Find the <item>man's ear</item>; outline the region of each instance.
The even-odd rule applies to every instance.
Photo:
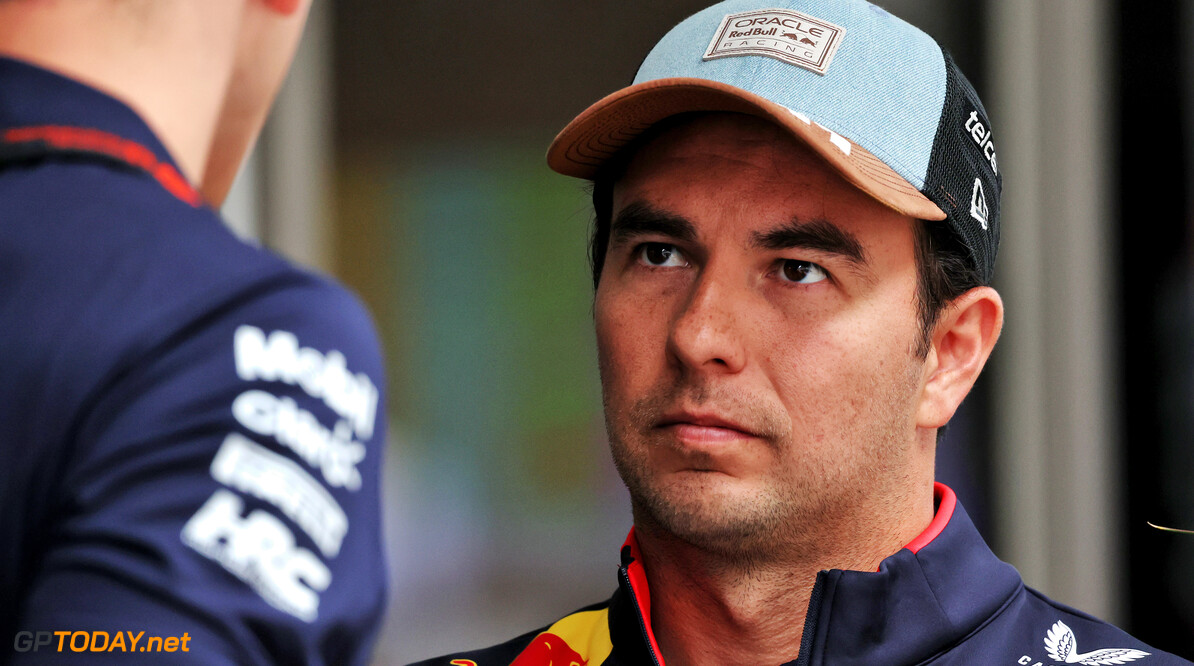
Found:
[[[924,383],[917,414],[917,426],[925,428],[940,428],[948,422],[979,376],[999,336],[1003,321],[1003,305],[999,294],[990,287],[983,286],[970,289],[946,307],[934,328],[930,350],[926,359]]]
[[[290,15],[295,13],[299,8],[301,4],[301,0],[263,0],[267,8],[284,15]]]

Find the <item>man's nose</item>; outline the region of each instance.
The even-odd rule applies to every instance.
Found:
[[[742,369],[746,358],[740,309],[749,296],[725,276],[710,271],[705,267],[692,285],[688,300],[673,321],[669,335],[669,352],[684,367],[701,372],[736,373]]]

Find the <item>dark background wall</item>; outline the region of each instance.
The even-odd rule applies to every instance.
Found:
[[[1129,489],[1130,623],[1139,636],[1190,658],[1194,649],[1194,535],[1168,533],[1149,528],[1146,522],[1194,530],[1194,277],[1190,262],[1191,234],[1190,184],[1192,74],[1191,67],[1191,3],[1162,0],[1151,3],[1119,3],[1119,72],[1120,87],[1119,188],[1121,194],[1118,265],[1112,269],[1122,275],[1123,351],[1126,396],[1122,459]]]

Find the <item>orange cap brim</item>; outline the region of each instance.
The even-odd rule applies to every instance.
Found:
[[[739,88],[715,81],[693,78],[666,78],[637,84],[611,94],[586,109],[561,131],[548,150],[547,161],[552,169],[564,175],[592,179],[603,164],[653,125],[675,114],[697,111],[745,113],[768,120],[788,130],[818,153],[848,181],[878,201],[903,214],[919,219],[944,220],[947,214],[884,162],[860,146],[781,105]]]

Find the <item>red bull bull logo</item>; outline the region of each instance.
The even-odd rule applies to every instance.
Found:
[[[509,666],[587,666],[587,662],[582,655],[571,648],[561,637],[546,632],[537,636]]]

